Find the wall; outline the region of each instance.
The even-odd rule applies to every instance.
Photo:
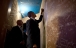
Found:
[[[45,3],[46,1],[45,5],[45,9],[44,16],[45,20],[46,34],[46,48],[76,48],[76,35],[75,37],[76,31],[76,0],[46,0]]]
[[[10,4],[13,4],[9,7],[11,7],[11,10],[8,17],[8,20],[11,26],[16,26],[17,25],[16,22],[17,20],[21,19],[21,15],[19,11],[18,2],[17,0],[10,1],[13,2]]]
[[[8,23],[7,18],[7,12],[10,0],[0,0],[0,48],[3,48],[4,44],[4,41],[7,28],[7,21]]]
[[[21,15],[19,11],[18,3],[17,0],[11,0],[11,2],[10,2],[7,14],[7,19],[8,21],[7,25],[8,23],[7,27],[9,31],[12,27],[17,25],[16,22],[17,20],[21,19]]]

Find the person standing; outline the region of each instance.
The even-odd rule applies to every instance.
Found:
[[[26,35],[23,31],[23,24],[22,20],[17,20],[17,26],[14,26],[11,31],[11,47],[9,48],[25,48],[27,46],[25,45],[26,39]]]
[[[31,19],[27,20],[26,24],[26,28],[27,40],[27,48],[33,48],[33,45],[36,45],[38,47],[36,48],[40,48],[40,34],[39,23],[42,21],[44,9],[41,9],[41,14],[39,20],[36,20],[35,18],[36,16],[34,12],[33,11],[29,11],[28,13],[28,17]]]

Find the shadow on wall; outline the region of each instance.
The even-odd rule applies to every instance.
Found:
[[[58,17],[59,25],[60,34],[56,45],[58,46],[55,48],[76,48],[76,9],[73,11],[68,13],[64,16]]]

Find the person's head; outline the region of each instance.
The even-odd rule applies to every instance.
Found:
[[[22,20],[17,20],[17,25],[22,26],[23,24]]]
[[[33,48],[37,48],[37,45],[35,44],[34,43]]]
[[[30,11],[29,10],[28,15],[29,19],[31,17],[35,18],[36,16],[36,14],[34,12]]]

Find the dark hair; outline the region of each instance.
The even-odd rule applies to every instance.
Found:
[[[28,13],[28,17],[31,17],[31,13],[35,13],[33,11],[29,11]]]

